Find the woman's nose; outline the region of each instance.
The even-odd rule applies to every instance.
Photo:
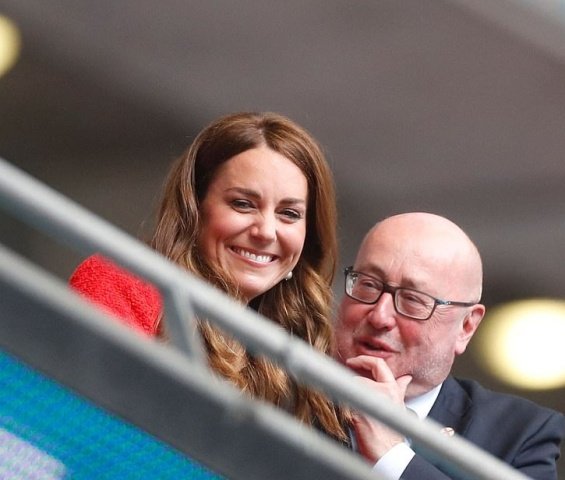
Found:
[[[255,222],[251,230],[253,236],[261,239],[264,241],[274,241],[276,238],[277,225],[275,215],[262,215],[257,217]]]

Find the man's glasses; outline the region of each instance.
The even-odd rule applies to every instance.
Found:
[[[351,298],[365,304],[373,304],[377,303],[383,293],[386,292],[392,295],[396,312],[406,317],[416,320],[428,320],[433,314],[438,305],[448,305],[466,307],[474,306],[477,302],[462,302],[441,300],[420,291],[408,288],[391,286],[373,277],[360,272],[354,271],[353,267],[349,267],[344,270],[345,276],[345,293]]]

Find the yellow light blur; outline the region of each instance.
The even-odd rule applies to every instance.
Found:
[[[565,386],[565,301],[542,299],[533,299],[513,302],[496,308],[488,313],[477,333],[476,345],[480,359],[489,372],[505,382],[521,388],[532,389],[551,389]]]
[[[19,55],[21,44],[21,40],[19,31],[15,24],[8,18],[0,14],[0,77],[6,73],[15,63]]]

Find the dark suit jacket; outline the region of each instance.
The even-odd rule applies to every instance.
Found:
[[[444,383],[439,395],[428,416],[442,425],[452,427],[456,433],[512,466],[524,474],[536,480],[557,480],[556,462],[559,455],[559,445],[565,434],[565,418],[562,414],[519,397],[489,391],[476,382],[448,377]],[[401,477],[404,480],[428,480],[461,479],[466,477],[450,474],[442,467],[437,467],[422,456],[416,454]]]

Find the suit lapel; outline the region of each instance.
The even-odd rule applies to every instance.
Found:
[[[443,384],[439,394],[428,416],[443,426],[450,428],[459,435],[464,436],[470,424],[471,418],[470,414],[472,403],[471,399],[466,392],[453,377],[449,376]],[[444,433],[448,434],[448,430],[444,429]]]
[[[444,434],[450,436],[454,433],[461,436],[465,437],[472,420],[471,415],[473,402],[467,393],[453,377],[449,376],[444,382],[437,398],[428,416],[428,417],[441,425],[439,427]],[[423,456],[433,465],[442,471],[447,472],[452,471],[452,466],[439,456],[415,445],[411,446],[416,453]],[[462,478],[452,472],[452,476],[448,478],[458,479]],[[419,478],[417,475],[412,478]]]

